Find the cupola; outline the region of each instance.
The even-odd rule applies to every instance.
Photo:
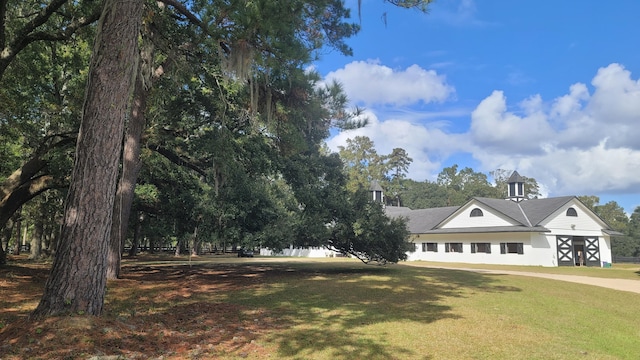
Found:
[[[372,197],[372,201],[380,203],[384,203],[384,200],[383,189],[379,183],[377,183],[379,182],[375,180],[371,182],[370,187],[370,192]]]
[[[524,186],[525,180],[517,171],[514,171],[510,177],[507,182],[508,186],[508,200],[519,202],[525,200]]]

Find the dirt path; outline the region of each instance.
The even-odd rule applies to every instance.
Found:
[[[511,275],[535,277],[550,279],[554,280],[571,282],[603,287],[623,291],[632,292],[640,294],[640,280],[604,278],[574,275],[565,275],[520,271],[500,270],[495,270],[451,267],[437,266],[427,266],[425,267],[456,270],[469,271],[486,274],[494,274]]]

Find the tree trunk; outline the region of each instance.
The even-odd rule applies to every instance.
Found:
[[[22,212],[22,208],[21,208],[17,210],[13,217],[14,221],[15,233],[14,253],[15,255],[19,255],[21,250],[21,236],[22,222],[22,218],[21,214]]]
[[[181,252],[182,242],[183,242],[180,237],[177,242],[174,254],[176,257],[180,256]]]
[[[46,283],[43,296],[32,317],[40,317],[69,312],[78,312],[90,315],[100,315],[103,309],[106,284],[107,250],[108,250],[120,155],[122,144],[125,120],[136,70],[137,44],[143,4],[143,0],[106,0],[98,26],[90,65],[81,125],[77,144],[74,167],[65,210],[62,232],[49,278]]]
[[[142,225],[142,221],[144,220],[144,216],[141,212],[137,217],[136,220],[133,238],[131,247],[129,251],[129,256],[131,257],[136,256],[138,251],[140,240],[141,231]],[[150,252],[154,252],[152,246]],[[152,244],[149,245],[153,246]]]
[[[10,220],[4,230],[0,232],[1,236],[0,237],[0,267],[6,264],[7,260],[7,253],[9,250],[9,245],[12,235],[14,228],[14,222]]]
[[[2,253],[0,253],[0,265],[6,264],[6,256],[9,251],[12,237],[14,232],[15,232],[17,219],[15,215],[10,221],[8,221],[4,229],[0,232],[1,236],[0,237],[1,241]],[[19,239],[19,232],[18,237]]]
[[[197,256],[202,252],[200,251],[201,243],[200,239],[198,236],[198,226],[196,226],[194,230],[192,242],[191,255],[193,256]]]
[[[34,230],[32,234],[31,240],[30,253],[29,259],[34,260],[40,259],[42,256],[42,246],[44,230],[44,222],[41,216],[38,216],[35,220],[34,226]]]
[[[125,137],[124,147],[122,159],[122,171],[114,205],[110,244],[108,258],[107,279],[117,279],[120,275],[121,259],[122,251],[126,237],[136,183],[141,166],[140,156],[141,150],[141,140],[145,125],[144,113],[146,106],[148,92],[144,85],[143,72],[139,71],[136,77],[131,114]]]

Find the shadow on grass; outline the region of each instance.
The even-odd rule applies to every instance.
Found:
[[[413,350],[387,341],[384,331],[394,331],[398,329],[384,329],[384,324],[401,323],[409,327],[411,322],[430,323],[444,319],[456,319],[460,317],[447,303],[448,298],[469,296],[478,292],[494,292],[521,291],[517,288],[497,285],[495,276],[453,270],[414,268],[399,266],[379,267],[350,263],[334,264],[296,264],[272,266],[272,271],[280,278],[275,282],[270,282],[260,289],[244,291],[234,295],[234,301],[252,307],[268,306],[276,311],[285,330],[269,334],[269,340],[278,344],[278,355],[285,357],[308,358],[320,353],[323,357],[383,359],[417,357]],[[399,330],[411,333],[409,328]]]
[[[448,300],[484,292],[508,292],[520,289],[501,286],[495,276],[463,271],[412,267],[397,265],[381,267],[352,262],[279,262],[254,260],[246,261],[199,263],[192,266],[177,264],[134,264],[123,268],[123,279],[109,282],[104,317],[89,320],[92,326],[73,320],[79,317],[61,317],[57,323],[42,322],[0,331],[0,338],[15,341],[11,348],[3,348],[22,356],[21,343],[38,342],[37,350],[42,356],[60,357],[73,352],[79,354],[111,354],[129,356],[145,356],[169,354],[186,357],[249,357],[328,358],[351,359],[429,358],[404,345],[389,340],[395,332],[411,332],[412,323],[432,323],[439,320],[460,318]],[[4,288],[11,297],[5,298],[3,315],[9,315],[10,321],[26,317],[32,309],[18,307],[19,303],[35,298],[35,304],[41,293],[33,293],[33,288],[17,297],[27,284],[42,290],[43,274],[39,268],[29,280],[17,268],[5,277]]]

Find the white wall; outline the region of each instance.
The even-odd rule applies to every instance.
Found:
[[[575,202],[571,202],[556,211],[553,215],[541,222],[540,225],[545,227],[550,230],[554,234],[562,235],[585,236],[602,236],[602,229],[605,225],[603,222],[590,212]],[[569,207],[575,208],[578,216],[566,216],[566,212]]]
[[[603,234],[602,229],[606,224],[591,212],[576,201],[572,201],[559,209],[551,216],[540,224],[551,231],[546,235],[548,240],[557,255],[557,245],[556,236],[561,235],[577,237],[581,236],[588,237],[599,237],[599,242],[600,262],[612,262],[611,245],[611,241],[609,236]],[[566,212],[570,206],[576,210],[577,216],[566,216]]]
[[[461,209],[450,219],[438,227],[443,229],[450,228],[483,227],[502,226],[507,226],[516,225],[513,220],[509,219],[503,215],[490,209],[485,208],[478,204],[472,202],[466,207]],[[471,211],[476,208],[478,208],[483,211],[483,216],[477,217],[470,217]]]
[[[277,253],[270,249],[266,248],[260,248],[260,256],[280,256],[303,257],[317,258],[328,257],[334,257],[341,256],[341,254],[335,251],[322,247],[301,248],[299,247],[290,247],[283,250]]]
[[[522,265],[545,266],[556,266],[555,257],[556,250],[554,245],[548,243],[546,237],[538,233],[475,233],[471,234],[432,234],[428,235],[422,234],[411,239],[416,246],[416,251],[408,253],[408,260],[413,261],[418,260],[440,262],[450,262],[482,264]],[[523,254],[501,254],[500,244],[508,242],[523,243]],[[491,243],[491,254],[481,253],[471,253],[471,243]],[[445,252],[445,243],[461,242],[464,248],[462,253]],[[438,252],[422,252],[422,242],[438,242]]]

